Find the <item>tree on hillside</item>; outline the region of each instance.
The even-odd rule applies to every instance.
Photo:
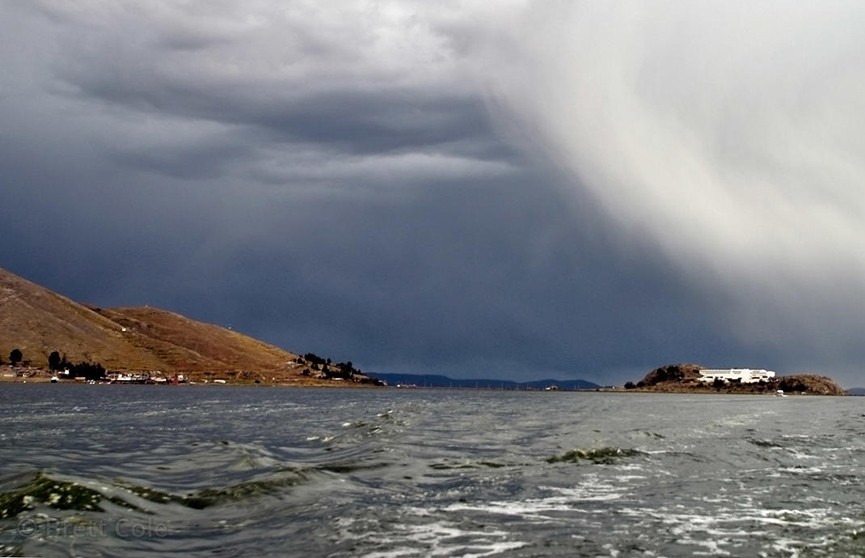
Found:
[[[304,355],[304,359],[309,362],[316,365],[322,365],[326,363],[326,360],[320,357],[313,353],[308,353]]]
[[[60,363],[61,361],[61,357],[58,351],[54,351],[49,354],[48,361],[49,369],[53,371],[59,370]]]
[[[74,378],[78,377],[82,377],[88,380],[92,380],[97,381],[103,379],[106,375],[107,370],[99,363],[82,362],[75,364],[66,363],[70,373],[70,377]]]
[[[10,362],[14,366],[21,362],[23,355],[20,349],[16,348],[10,352],[9,357]]]

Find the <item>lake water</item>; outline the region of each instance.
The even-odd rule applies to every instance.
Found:
[[[0,387],[0,555],[41,556],[330,556],[334,557],[481,556],[865,556],[865,398],[641,394],[364,389],[287,389],[220,386],[4,385]]]

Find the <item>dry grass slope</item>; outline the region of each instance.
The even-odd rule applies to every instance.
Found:
[[[22,350],[25,362],[35,367],[47,367],[49,353],[56,350],[72,362],[97,362],[113,371],[145,371],[160,370],[165,374],[186,373],[194,377],[208,374],[239,379],[263,379],[305,384],[318,382],[299,374],[305,366],[293,362],[297,355],[233,331],[210,324],[195,321],[174,313],[149,307],[103,309],[80,304],[0,268],[0,357],[6,359],[13,348]]]
[[[297,355],[233,331],[210,324],[195,321],[175,313],[148,307],[132,307],[126,308],[98,309],[94,311],[125,328],[124,335],[128,343],[151,354],[156,354],[166,368],[192,372],[218,371],[223,372],[234,371],[283,372],[293,368],[293,361]]]
[[[158,360],[128,345],[124,340],[120,326],[86,307],[53,292],[0,269],[0,356],[6,357],[13,348],[21,349],[25,360],[36,366],[46,366],[49,353],[55,350],[65,353],[70,361],[100,361],[104,363],[133,362],[143,367],[151,367],[159,364]]]

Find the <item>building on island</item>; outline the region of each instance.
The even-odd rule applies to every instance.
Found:
[[[722,381],[725,383],[733,382],[748,383],[757,383],[761,381],[767,382],[775,378],[775,372],[762,369],[757,370],[744,368],[742,369],[703,369],[699,371],[701,375],[699,381],[707,383],[713,383],[718,380]]]

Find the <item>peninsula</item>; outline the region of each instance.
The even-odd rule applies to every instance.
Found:
[[[197,321],[175,313],[150,307],[103,308],[79,303],[0,268],[0,362],[3,379],[26,377],[47,380],[70,369],[72,376],[87,380],[106,377],[111,373],[124,380],[167,382],[181,378],[186,381],[276,384],[281,385],[382,385],[380,381],[370,378],[348,362],[338,362],[310,353],[301,354],[290,352],[229,329]]]

